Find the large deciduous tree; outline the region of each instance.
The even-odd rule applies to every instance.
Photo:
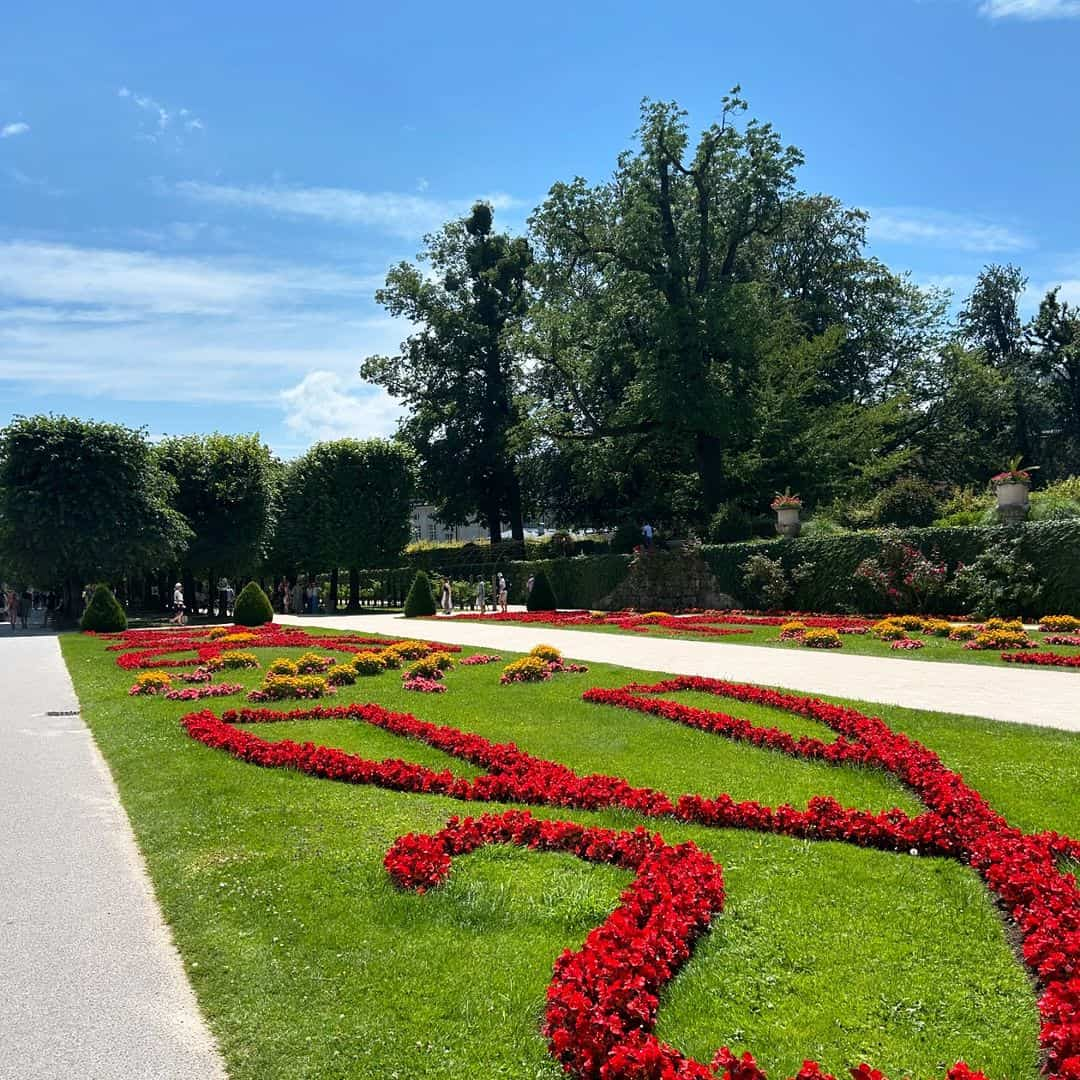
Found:
[[[285,468],[281,488],[281,513],[275,546],[279,562],[312,572],[331,571],[331,606],[337,607],[339,568],[350,570],[350,607],[358,606],[358,569],[391,565],[409,541],[411,504],[415,485],[415,460],[410,450],[397,441],[380,439],[344,439],[318,443]]]
[[[0,561],[12,573],[35,585],[64,584],[66,606],[70,612],[76,587],[98,579],[110,580],[175,562],[192,536],[182,516],[173,506],[174,482],[159,466],[143,430],[61,416],[16,417],[0,434]]]
[[[176,480],[175,507],[183,514],[194,534],[182,563],[187,576],[205,573],[209,580],[209,603],[212,610],[219,573],[235,577],[251,572],[263,561],[270,535],[274,502],[274,484],[270,449],[255,435],[195,435],[167,438],[155,446],[155,456],[162,469]]]
[[[523,540],[522,504],[519,459],[524,450],[521,401],[522,361],[514,342],[528,303],[527,273],[533,261],[528,241],[493,231],[493,210],[485,203],[476,203],[468,217],[447,224],[440,232],[427,238],[422,259],[430,264],[431,273],[405,262],[392,269],[376,297],[393,315],[408,319],[419,328],[402,345],[399,355],[371,357],[362,365],[362,374],[405,404],[408,410],[399,435],[418,452],[424,489],[434,497],[442,520],[459,524],[476,517],[486,522],[492,543],[501,540],[501,521],[509,520],[514,540]]]

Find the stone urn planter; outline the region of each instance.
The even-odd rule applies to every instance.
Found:
[[[771,508],[776,513],[776,530],[779,535],[786,537],[797,537],[801,531],[801,523],[800,518],[802,506],[801,500],[798,495],[793,495],[788,488],[784,493],[778,493],[771,504]]]
[[[1035,467],[1020,468],[1019,459],[1014,459],[1005,471],[994,476],[991,481],[997,501],[997,514],[1000,521],[1007,524],[1022,522],[1027,516],[1029,508],[1029,495],[1031,484],[1030,470]]]
[[[997,501],[997,513],[1000,520],[1007,523],[1013,523],[1022,521],[1026,518],[1029,508],[1029,500],[1030,482],[1014,480],[994,483],[994,489]]]

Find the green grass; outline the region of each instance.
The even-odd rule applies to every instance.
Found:
[[[849,655],[868,655],[920,661],[955,662],[1019,668],[1023,665],[1007,664],[1001,660],[1002,652],[1019,652],[1024,650],[965,650],[961,642],[914,633],[910,635],[924,642],[921,650],[892,650],[888,641],[882,641],[870,634],[842,635],[842,648],[824,651]],[[804,648],[796,641],[780,641],[778,626],[721,627],[736,630],[745,629],[751,632],[718,636],[650,627],[647,631],[625,630],[619,627],[606,625],[559,626],[566,630],[625,635],[639,637],[705,641],[727,645],[752,645],[794,650]],[[1031,652],[1047,652],[1065,656],[1080,656],[1080,648],[1065,646],[1044,645],[1044,634],[1034,631],[1028,634],[1038,644]],[[1039,667],[1042,671],[1080,672],[1080,667]]]
[[[86,717],[113,771],[194,987],[234,1078],[558,1078],[539,1031],[552,962],[609,914],[629,875],[564,857],[496,847],[459,860],[447,886],[422,897],[396,891],[381,867],[386,848],[404,832],[437,829],[453,814],[502,809],[339,784],[245,764],[190,740],[177,723],[189,704],[127,697],[133,675],[119,670],[100,642],[72,635],[61,640]],[[973,872],[949,860],[915,858],[730,830],[711,830],[652,821],[671,842],[691,838],[722,861],[729,894],[725,911],[664,997],[657,1034],[706,1061],[721,1043],[752,1051],[775,1078],[794,1074],[804,1057],[817,1057],[834,1073],[865,1059],[892,1076],[943,1076],[942,1064],[965,1058],[997,1080],[1036,1080],[1038,1019],[1031,985],[1010,949],[994,904]],[[494,665],[450,671],[445,696],[405,693],[396,672],[362,680],[335,699],[374,701],[501,740],[584,771],[599,770],[676,793],[694,791],[802,805],[813,794],[832,794],[851,806],[918,808],[894,779],[876,771],[799,761],[680,727],[656,718],[579,701],[584,688],[652,678],[646,673],[597,664],[586,675],[561,675],[546,684],[499,687]],[[936,749],[1017,826],[1080,833],[1080,735],[892,708],[876,712]],[[352,721],[259,725],[260,736],[318,741],[379,758],[392,756],[473,773],[458,760]],[[828,737],[828,728],[785,714],[690,693],[679,698]],[[533,808],[535,814],[631,828],[640,820],[625,811],[593,814]],[[227,678],[254,686],[259,672],[229,673]],[[259,650],[264,665],[285,650]]]

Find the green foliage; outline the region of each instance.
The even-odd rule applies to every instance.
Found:
[[[856,569],[864,560],[881,556],[887,533],[868,530],[833,536],[780,539],[764,544],[735,544],[703,547],[702,552],[722,591],[745,598],[741,569],[752,554],[764,554],[781,560],[788,569],[802,562],[812,564],[812,571],[795,589],[792,606],[802,610],[841,611],[872,611],[879,600],[868,582],[856,578]],[[988,548],[1000,541],[1020,537],[1023,560],[1035,566],[1035,578],[1043,583],[1045,597],[1052,597],[1055,611],[1080,615],[1080,519],[1028,523],[1016,527],[990,526],[910,529],[898,534],[903,541],[928,554],[937,553],[953,574],[959,564],[971,564]],[[927,613],[952,614],[956,607],[956,598],[948,591],[930,597],[924,606]],[[1022,613],[1034,616],[1041,613],[1036,606]]]
[[[260,626],[266,623],[273,622],[273,609],[270,601],[260,586],[254,581],[249,581],[238,594],[235,602],[233,620],[237,625],[248,626]]]
[[[753,516],[735,502],[726,502],[720,506],[710,520],[706,532],[707,539],[713,543],[727,543],[748,540],[754,535]]]
[[[878,494],[874,500],[872,511],[873,522],[880,525],[917,526],[929,525],[938,515],[940,509],[939,502],[932,485],[920,477],[906,476],[898,479],[888,488]]]
[[[812,564],[798,563],[788,572],[780,558],[771,558],[761,551],[751,555],[742,566],[742,584],[755,605],[767,609],[781,609],[787,605],[799,583],[809,578],[814,570]]]
[[[192,536],[182,517],[171,505],[175,485],[158,466],[144,431],[61,416],[15,417],[0,433],[0,562],[8,573],[39,584],[68,582],[76,587],[87,580],[112,579],[174,561]]]
[[[558,602],[547,574],[542,568],[535,573],[532,588],[527,597],[526,601],[527,611],[555,611],[558,607]]]
[[[255,435],[225,435],[217,433],[205,436],[193,435],[168,438],[155,445],[154,456],[161,469],[173,478],[175,485],[174,506],[181,512],[194,533],[182,563],[190,572],[239,575],[256,568],[265,556],[271,533],[274,504],[274,472],[269,448]]]
[[[83,613],[80,622],[80,628],[84,631],[91,631],[99,633],[113,633],[125,630],[128,624],[126,615],[122,607],[108,586],[104,584],[97,584],[94,589],[92,596]]]
[[[534,260],[528,241],[493,231],[493,212],[487,203],[477,203],[467,218],[451,222],[428,239],[423,257],[434,273],[405,262],[392,269],[376,298],[392,315],[405,318],[419,329],[402,344],[399,356],[367,358],[361,369],[364,377],[386,389],[411,410],[401,426],[401,436],[418,452],[426,487],[436,499],[440,519],[453,523],[479,517],[487,524],[493,544],[500,540],[502,520],[509,520],[515,540],[523,539],[519,462],[524,436],[520,403],[524,380],[522,358],[515,339],[528,306],[527,274]]]
[[[1044,591],[1043,585],[1034,566],[1024,558],[1022,539],[1018,537],[1012,539],[1004,539],[990,546],[971,563],[958,570],[953,583],[953,591],[965,608],[980,618],[995,616],[1014,617],[1031,611],[1037,607]]]
[[[432,582],[425,571],[419,569],[415,576],[404,605],[405,618],[435,615],[436,611],[436,605],[433,595]]]
[[[397,441],[343,439],[317,443],[285,468],[281,486],[281,516],[275,540],[274,562],[288,568],[327,571],[337,568],[370,568],[391,565],[399,558],[409,538],[411,505],[415,482],[415,463],[411,452]]]

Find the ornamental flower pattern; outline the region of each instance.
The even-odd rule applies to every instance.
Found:
[[[1080,840],[1051,832],[1025,833],[1013,827],[932,750],[857,710],[798,695],[718,680],[682,676],[652,684],[586,690],[585,701],[643,713],[797,758],[883,769],[907,786],[927,808],[913,817],[896,808],[879,814],[842,806],[834,799],[816,796],[803,810],[717,796],[685,795],[676,798],[605,774],[580,775],[565,765],[535,757],[515,747],[374,705],[317,705],[287,712],[253,708],[188,713],[181,721],[189,736],[251,764],[302,771],[312,776],[406,792],[440,794],[468,802],[503,802],[590,810],[620,807],[651,818],[849,843],[896,852],[954,858],[978,873],[1007,915],[1024,961],[1038,987],[1044,1073],[1052,1080],[1080,1080],[1080,888],[1060,860],[1080,858]],[[559,821],[537,821],[519,810],[451,823],[434,836],[403,836],[388,851],[386,869],[403,888],[430,889],[445,879],[453,857],[488,843],[516,843],[534,850],[558,850],[632,869],[638,875],[611,916],[587,937],[580,951],[563,953],[555,965],[543,1024],[551,1052],[571,1075],[589,1080],[764,1080],[765,1074],[748,1052],[737,1058],[726,1046],[707,1064],[686,1058],[653,1035],[661,988],[675,975],[724,902],[721,867],[691,844],[672,846],[642,830],[623,834]],[[429,745],[486,771],[468,778],[399,760],[373,761],[326,746],[266,740],[233,725],[308,719],[353,719]],[[837,733],[832,742],[790,733],[717,711],[684,705],[662,696],[686,690],[786,711],[818,721]],[[947,1071],[947,1080],[987,1080],[962,1062]],[[793,1080],[835,1080],[809,1060]],[[856,1080],[887,1080],[878,1070],[862,1063],[849,1071]]]

